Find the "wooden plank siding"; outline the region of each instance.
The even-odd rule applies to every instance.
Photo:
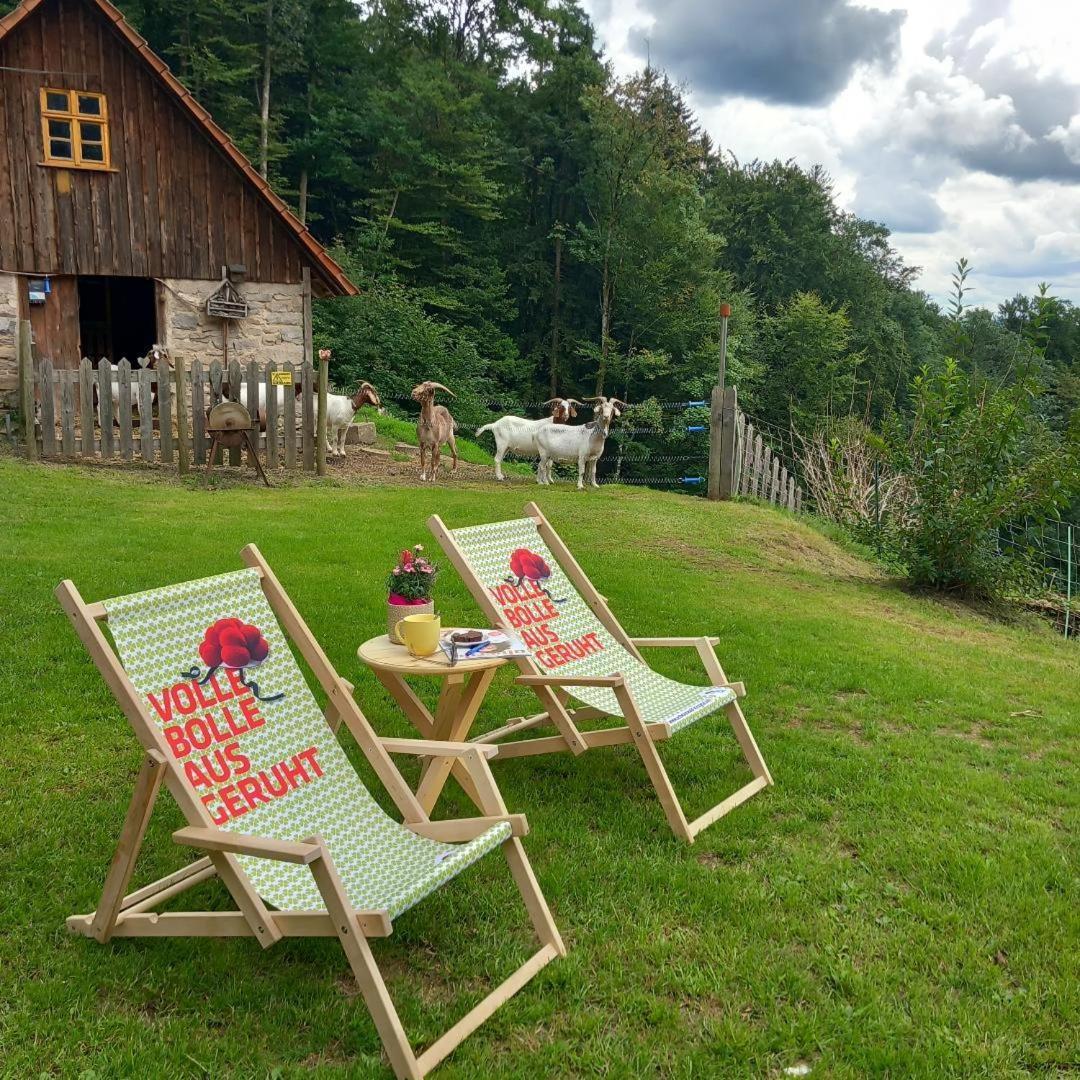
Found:
[[[44,0],[0,38],[0,70],[0,82],[0,267],[25,274],[128,276],[217,280],[225,263],[243,263],[252,281],[300,283],[302,268],[313,261],[294,231],[127,40],[91,0]],[[45,85],[105,94],[112,167],[109,171],[44,167],[39,92]]]

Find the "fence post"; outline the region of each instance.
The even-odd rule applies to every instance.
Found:
[[[35,416],[34,374],[31,335],[31,325],[28,319],[19,319],[18,324],[18,361],[19,383],[19,403],[22,419],[25,453],[28,459],[37,460],[39,456],[37,442]]]
[[[326,473],[326,419],[328,384],[329,350],[320,350],[319,361],[318,390],[318,406],[316,428],[316,474],[323,477]]]
[[[185,367],[182,356],[177,356],[173,363],[173,372],[175,383],[175,401],[177,432],[178,474],[183,475],[189,471],[188,425]]]
[[[723,402],[724,392],[720,386],[715,386],[712,391],[710,405],[709,452],[707,498],[714,501],[720,499],[720,463],[722,447]]]
[[[40,424],[41,452],[43,457],[56,457],[55,404],[53,381],[53,367],[48,357],[42,357],[38,366],[38,381],[41,419]]]
[[[737,452],[736,426],[738,412],[736,387],[725,389],[717,386],[712,390],[710,416],[710,452],[709,457],[708,498],[712,500],[730,499],[734,493],[734,483],[737,473],[735,456]]]
[[[720,498],[729,500],[735,493],[735,483],[737,472],[737,422],[738,416],[737,389],[733,386],[723,390],[723,422],[720,485]]]
[[[881,521],[882,523],[880,496],[880,471],[879,462],[875,460],[873,466],[873,494],[875,529],[875,551],[880,556],[882,551],[881,534]]]
[[[1073,579],[1073,527],[1071,523],[1067,527],[1067,591],[1064,634],[1067,641],[1070,634],[1071,602]]]

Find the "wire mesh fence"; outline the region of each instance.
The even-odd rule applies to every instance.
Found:
[[[1024,556],[1036,575],[1038,585],[1044,592],[1040,602],[1058,619],[1065,637],[1077,636],[1076,616],[1072,603],[1077,586],[1077,573],[1080,568],[1080,552],[1076,549],[1080,540],[1080,525],[1062,521],[1036,525],[1031,523],[1007,526],[998,531],[998,551]]]

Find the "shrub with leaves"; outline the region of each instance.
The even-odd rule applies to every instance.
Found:
[[[1038,386],[1029,378],[1020,378],[1008,387],[992,385],[979,375],[969,375],[951,358],[937,372],[924,368],[913,384],[914,416],[907,425],[894,415],[885,425],[886,460],[894,472],[904,476],[911,492],[906,514],[889,520],[887,535],[914,585],[993,600],[1023,586],[1031,571],[1031,561],[1022,550],[998,546],[998,529],[1011,523],[1040,522],[1056,517],[1080,488],[1080,450],[1076,439],[1062,439],[1035,414]]]

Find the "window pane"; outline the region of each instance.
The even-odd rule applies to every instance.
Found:
[[[78,95],[78,113],[85,115],[101,115],[101,99],[95,96]]]
[[[80,136],[82,140],[93,142],[102,142],[102,124],[96,123],[80,122]]]
[[[101,144],[87,143],[83,143],[81,149],[81,155],[84,160],[96,162],[104,162],[103,146]]]
[[[66,140],[52,139],[50,142],[50,156],[53,158],[68,159],[72,159],[72,145],[70,141]]]
[[[67,92],[46,92],[46,99],[47,109],[54,111],[67,111],[69,108],[69,101]]]
[[[71,138],[71,125],[69,121],[63,120],[50,119],[48,122],[49,133],[50,137],[67,140]]]

